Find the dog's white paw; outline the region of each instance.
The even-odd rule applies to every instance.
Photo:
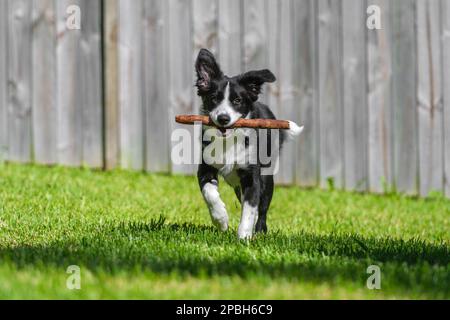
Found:
[[[225,205],[219,198],[209,209],[210,209],[210,214],[213,224],[217,227],[222,231],[226,231],[228,228],[228,216]]]
[[[228,218],[226,215],[226,217],[219,219],[212,218],[213,223],[220,231],[224,232],[228,230]]]
[[[251,240],[253,236],[253,230],[251,229],[249,230],[239,227],[238,232],[238,239],[241,240]]]
[[[202,193],[206,202],[208,206],[211,218],[214,225],[218,227],[222,231],[226,231],[228,228],[228,216],[225,205],[221,199],[219,194],[217,185],[213,183],[207,183],[203,188]]]
[[[248,202],[244,202],[242,209],[242,214],[240,223],[238,229],[238,238],[244,240],[248,240],[252,238],[254,231],[256,220],[258,216],[258,208],[259,207],[250,205]]]

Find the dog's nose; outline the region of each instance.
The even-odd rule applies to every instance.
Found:
[[[231,119],[229,115],[225,114],[220,114],[217,118],[218,123],[223,126],[227,125],[230,121]]]

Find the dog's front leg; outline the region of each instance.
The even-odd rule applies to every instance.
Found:
[[[252,238],[254,231],[256,222],[258,218],[258,209],[260,198],[260,192],[259,173],[253,170],[239,174],[241,180],[242,196],[242,207],[241,220],[238,229],[238,239],[248,239]]]
[[[221,231],[226,231],[228,228],[228,216],[224,202],[222,200],[218,191],[218,181],[217,170],[205,164],[200,164],[198,172],[198,179],[200,188],[205,201],[208,207],[213,224],[217,226]]]

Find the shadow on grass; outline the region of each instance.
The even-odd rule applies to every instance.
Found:
[[[220,233],[211,227],[188,224],[168,224],[161,218],[147,223],[132,222],[106,226],[87,237],[61,240],[46,246],[28,246],[0,248],[0,260],[13,264],[18,268],[33,266],[38,268],[52,266],[63,268],[75,264],[89,268],[93,273],[100,272],[115,273],[124,271],[129,273],[147,271],[162,274],[176,273],[180,275],[206,276],[221,275],[247,277],[261,276],[273,279],[282,278],[294,281],[328,282],[338,284],[343,282],[351,282],[359,284],[364,288],[369,275],[366,271],[369,265],[375,264],[381,267],[383,287],[394,292],[412,290],[426,294],[431,297],[448,297],[450,293],[450,261],[448,244],[430,244],[417,239],[407,241],[387,238],[380,239],[368,238],[353,234],[344,235],[340,234],[318,235],[307,233],[289,235],[273,232],[266,235],[260,235],[249,244],[237,240],[234,232]]]

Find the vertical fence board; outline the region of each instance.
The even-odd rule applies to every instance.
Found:
[[[81,77],[79,61],[80,61],[80,45],[81,31],[74,29],[68,29],[66,25],[66,20],[68,16],[67,9],[70,5],[76,5],[81,8],[81,1],[60,0],[56,1],[57,15],[57,52],[56,56],[57,70],[57,126],[57,154],[59,163],[65,165],[71,165],[76,166],[82,164],[82,100],[82,93],[80,90],[80,83],[86,80]]]
[[[319,0],[318,5],[318,48],[319,77],[320,141],[320,162],[321,186],[326,187],[331,179],[336,187],[343,187],[343,156],[344,152],[343,137],[343,127],[341,87],[341,72],[340,19],[341,13],[340,11],[341,1]]]
[[[33,56],[33,76],[32,115],[33,135],[34,157],[35,161],[46,164],[52,164],[57,162],[56,138],[57,137],[56,116],[56,68],[55,62],[56,58],[56,28],[55,19],[56,15],[55,4],[54,0],[33,0],[33,46],[32,50]]]
[[[167,125],[170,120],[168,116],[167,64],[166,53],[164,49],[166,40],[164,35],[168,26],[167,18],[164,14],[163,2],[156,0],[144,1],[143,47],[144,97],[144,106],[146,121],[146,170],[154,172],[168,172],[170,169],[170,152],[169,148],[170,142],[169,130]]]
[[[442,101],[441,62],[440,23],[440,6],[438,0],[417,0],[416,20],[417,30],[417,108],[418,119],[419,167],[420,194],[426,196],[429,192],[434,190],[442,191],[443,187],[443,160]]]
[[[367,30],[367,67],[368,89],[367,93],[368,109],[368,162],[369,190],[378,193],[383,192],[386,186],[391,186],[393,181],[392,172],[392,133],[391,116],[392,112],[391,101],[391,79],[392,75],[391,60],[391,48],[390,37],[391,29],[389,17],[389,0],[374,0],[369,3],[380,7],[381,23],[381,30]]]
[[[9,18],[8,43],[8,91],[9,95],[8,106],[8,116],[9,160],[21,162],[29,162],[32,158],[31,150],[32,146],[31,123],[32,81],[32,58],[31,54],[32,36],[32,23],[31,18],[32,2],[25,0],[8,1]]]
[[[120,152],[120,143],[119,136],[120,132],[119,123],[119,96],[118,92],[119,84],[118,59],[118,0],[104,0],[103,8],[104,24],[103,31],[104,51],[103,55],[104,63],[103,77],[104,93],[104,111],[105,109],[104,120],[105,126],[104,130],[105,169],[111,169],[119,166]]]
[[[364,14],[366,8],[363,1],[359,0],[344,0],[342,3],[342,41],[343,49],[342,66],[344,122],[344,148],[345,152],[344,159],[345,187],[350,190],[364,191],[367,187],[367,114],[366,70],[365,47],[366,42],[364,25],[366,20]]]
[[[242,45],[242,61],[244,71],[264,69],[266,68],[272,70],[276,77],[279,63],[279,40],[278,36],[279,24],[279,1],[271,0],[260,1],[258,0],[243,1],[242,11],[243,26]],[[274,112],[277,116],[278,98],[277,94],[279,85],[278,81],[274,83],[265,85],[259,98],[259,101],[268,105]]]
[[[264,23],[260,28],[267,28],[264,34],[265,47],[264,45],[265,54],[258,58],[261,60],[260,64],[256,64],[253,66],[246,64],[247,72],[250,68],[255,69],[260,69],[267,68],[273,72],[277,79],[274,83],[268,83],[264,85],[261,96],[259,100],[268,105],[278,119],[279,117],[280,76],[279,74],[280,60],[280,52],[278,48],[280,47],[280,28],[281,24],[280,15],[281,2],[276,0],[265,0],[265,7],[260,7],[258,10],[264,11],[265,19],[260,23]],[[246,35],[246,40],[256,38],[256,36],[250,36],[253,30],[249,29],[249,36]],[[278,173],[275,177],[275,182],[281,182],[282,180],[281,176]],[[253,10],[257,10],[257,6],[253,8],[249,7],[247,15],[251,13]],[[249,27],[256,28],[258,27],[255,25],[248,24]],[[246,43],[245,47],[247,52],[250,45]],[[282,159],[280,159],[281,164]]]
[[[415,2],[411,0],[391,1],[391,24],[393,29],[391,42],[393,55],[392,62],[393,77],[392,88],[393,123],[394,133],[393,143],[394,157],[394,173],[395,185],[398,191],[414,194],[417,192],[418,165],[417,130],[416,97],[416,63],[415,28],[414,24],[415,12]]]
[[[272,71],[277,79],[275,83],[266,83],[259,100],[263,103],[267,104],[277,118],[282,118],[282,112],[280,104],[281,88],[281,53],[279,49],[281,45],[281,26],[282,28],[281,12],[282,2],[275,0],[266,0],[265,7],[260,7],[260,10],[264,10],[265,17],[262,22],[265,30],[264,36],[265,38],[265,45],[261,46],[265,49],[265,55],[260,57],[261,61],[261,65],[256,65],[251,69],[261,69],[266,68]],[[276,183],[286,184],[286,175],[284,171],[289,168],[286,164],[286,154],[284,149],[279,156],[279,169],[274,178]]]
[[[443,85],[443,99],[444,103],[443,108],[444,139],[443,143],[444,155],[444,186],[445,194],[450,198],[450,71],[449,73],[450,67],[450,4],[447,0],[442,0],[442,11],[441,9],[442,17],[442,49],[443,63],[442,67]]]
[[[141,32],[142,4],[141,0],[135,0],[131,1],[123,0],[119,0],[119,36],[118,40],[119,46],[119,67],[120,73],[119,86],[120,114],[119,112],[120,124],[120,136],[121,166],[125,168],[139,169],[143,169],[144,165],[144,124],[142,98],[143,94],[142,81],[142,41]]]
[[[290,0],[281,0],[279,4],[279,15],[280,19],[279,24],[278,36],[280,43],[279,47],[284,49],[279,51],[279,62],[277,71],[279,92],[278,95],[278,108],[277,117],[283,119],[296,119],[296,112],[295,108],[298,108],[297,101],[294,100],[294,74],[301,71],[293,69],[295,59],[293,50],[294,48],[294,39],[293,35],[294,25],[293,2]],[[290,184],[294,183],[296,162],[295,151],[295,144],[289,141],[283,148],[280,158],[280,169],[278,174],[277,181],[284,184]]]
[[[267,31],[266,24],[275,22],[272,20],[267,21],[266,17],[266,13],[269,14],[273,12],[266,9],[266,1],[256,0],[244,1],[243,8],[244,11],[243,16],[244,27],[243,44],[243,59],[245,70],[254,69],[263,69],[267,64],[268,47],[267,42]],[[276,28],[276,25],[272,25],[272,28]]]
[[[81,4],[82,18],[82,25],[80,43],[80,60],[78,62],[81,74],[80,85],[82,121],[82,163],[92,167],[102,167],[103,163],[103,115],[102,106],[103,102],[102,93],[102,70],[101,29],[101,0],[83,0]]]
[[[8,139],[8,114],[7,112],[8,108],[7,89],[8,85],[7,81],[8,75],[8,61],[7,63],[8,47],[7,41],[8,35],[8,1],[0,1],[0,163],[7,159]]]
[[[202,48],[207,48],[214,54],[218,56],[218,19],[217,14],[218,8],[218,4],[216,0],[192,0],[192,7],[193,43],[194,57],[196,57],[196,53]]]
[[[218,36],[219,58],[221,66],[225,74],[233,76],[242,72],[242,53],[241,39],[242,25],[241,21],[242,7],[242,0],[218,0]]]
[[[179,0],[170,0],[166,2],[167,7],[166,12],[169,18],[168,39],[169,42],[166,54],[169,58],[169,77],[168,81],[169,87],[169,122],[170,134],[175,129],[183,127],[191,132],[191,137],[193,137],[193,127],[187,128],[178,124],[174,123],[174,116],[177,114],[187,114],[194,113],[193,95],[194,91],[193,82],[193,77],[194,67],[192,61],[192,51],[191,12],[191,2]],[[172,163],[172,172],[186,174],[194,172],[195,166],[187,164],[176,164]]]
[[[197,77],[194,71],[194,65],[200,49],[205,48],[213,53],[220,64],[220,61],[218,51],[218,20],[217,16],[218,4],[216,0],[192,0],[192,35],[193,45],[192,60],[191,64],[192,68],[192,83],[195,83]],[[198,97],[194,95],[193,100],[193,108],[195,113],[199,112],[201,105],[201,101]]]
[[[257,70],[267,68],[273,71],[277,77],[276,71],[278,63],[278,58],[277,51],[273,48],[278,42],[277,35],[277,31],[279,27],[278,20],[278,10],[279,5],[277,1],[271,0],[262,1],[260,0],[243,1],[242,11],[243,26],[242,45],[242,62],[244,71]],[[277,100],[276,96],[271,98],[270,96],[278,86],[278,82],[271,84],[266,84],[263,88],[258,101],[269,105],[276,115],[277,110],[277,106],[273,100]],[[271,24],[269,29],[267,26]]]
[[[192,48],[192,60],[190,65],[192,66],[192,83],[195,83],[197,77],[194,71],[194,65],[200,49],[205,48],[213,53],[220,64],[218,42],[218,0],[192,0],[192,6],[191,10],[192,14],[192,39],[193,43]],[[199,113],[202,106],[201,100],[195,93],[192,99],[194,113]],[[197,142],[201,140],[201,136],[194,136]]]
[[[316,47],[315,10],[316,8],[314,0],[306,1],[293,1],[294,6],[293,10],[294,14],[294,64],[293,64],[296,95],[295,99],[296,103],[295,107],[298,111],[295,121],[304,126],[304,130],[297,142],[297,147],[296,182],[302,186],[313,186],[317,185],[318,181],[319,160],[318,155],[318,122],[317,91],[316,82],[317,78],[316,69],[317,65],[316,60]]]

